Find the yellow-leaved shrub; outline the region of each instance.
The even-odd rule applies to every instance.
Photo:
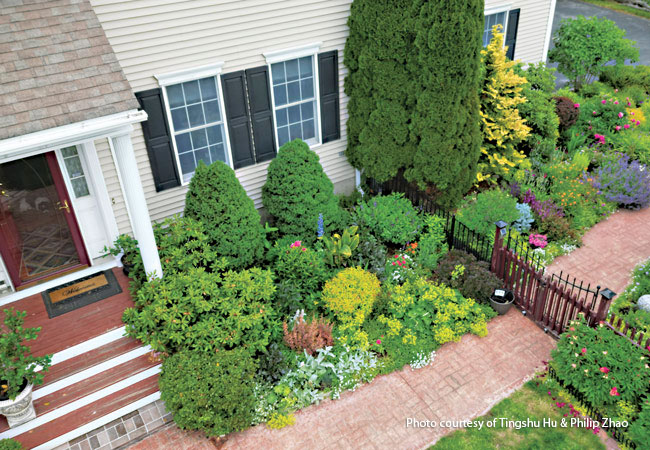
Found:
[[[522,94],[522,87],[526,82],[525,78],[516,74],[513,68],[517,62],[509,60],[506,56],[507,48],[503,46],[504,37],[499,24],[493,28],[493,37],[489,45],[481,52],[485,70],[480,98],[481,102],[480,107],[481,126],[483,135],[477,180],[479,182],[490,179],[494,181],[494,176],[501,176],[508,175],[522,163],[526,157],[524,153],[517,149],[518,144],[525,140],[531,131],[530,127],[526,125],[526,121],[519,113],[518,106],[527,100]]]

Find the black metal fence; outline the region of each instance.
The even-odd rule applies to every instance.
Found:
[[[472,230],[460,221],[455,215],[435,204],[425,192],[416,189],[402,177],[398,176],[384,183],[379,183],[372,178],[366,183],[372,194],[380,194],[385,195],[396,192],[401,193],[412,202],[414,206],[429,214],[435,215],[444,219],[447,242],[450,248],[461,250],[471,254],[481,261],[490,262],[492,257],[493,241],[487,237]]]
[[[537,270],[544,270],[544,265],[540,255],[534,252],[534,250],[526,241],[524,237],[511,228],[510,228],[504,240],[504,246],[511,250],[523,260],[529,263]]]
[[[585,398],[583,394],[571,386],[566,386],[558,376],[554,369],[549,366],[548,373],[551,378],[558,382],[559,385],[566,390],[585,407],[586,413],[591,419],[599,422],[602,428],[607,430],[615,440],[629,448],[635,449],[637,446],[634,442],[627,437],[623,429],[614,426],[608,427],[602,426],[604,424],[609,422],[605,420],[605,416]]]

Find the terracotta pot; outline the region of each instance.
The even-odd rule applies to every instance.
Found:
[[[5,416],[10,427],[12,428],[36,418],[36,414],[33,406],[32,397],[33,384],[28,384],[14,400],[8,400],[0,401],[0,414]]]

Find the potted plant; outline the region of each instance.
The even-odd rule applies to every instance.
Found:
[[[36,339],[41,328],[23,328],[26,312],[16,311],[12,308],[3,310],[5,314],[4,323],[0,340],[0,413],[6,416],[9,426],[14,427],[30,420],[36,416],[32,401],[32,390],[34,384],[43,384],[44,374],[51,366],[51,355],[37,357],[31,354],[30,347],[24,345],[23,342]]]
[[[104,251],[106,254],[110,254],[116,257],[121,255],[120,261],[121,261],[123,268],[123,273],[128,276],[140,262],[140,255],[137,240],[126,234],[120,234],[114,242],[112,247],[104,247]]]
[[[514,296],[512,292],[508,290],[504,289],[495,289],[493,293],[490,298],[490,303],[493,308],[500,315],[505,315],[511,307],[514,301]]]

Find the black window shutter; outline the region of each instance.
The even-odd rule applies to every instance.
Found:
[[[508,21],[508,26],[506,31],[505,40],[505,45],[508,47],[506,56],[512,60],[514,59],[515,47],[517,35],[519,18],[520,14],[520,9],[509,10]]]
[[[222,75],[221,79],[224,98],[225,110],[227,121],[234,168],[237,169],[254,164],[253,147],[250,125],[249,109],[247,103],[245,73],[243,70]]]
[[[262,66],[246,70],[246,75],[249,99],[251,121],[254,141],[256,162],[258,163],[272,159],[276,153],[274,122],[273,117],[273,109],[270,90],[270,83],[268,66]]]
[[[158,192],[181,185],[169,126],[167,120],[161,88],[157,88],[135,93],[141,107],[148,115],[148,120],[142,123],[142,127],[150,163],[157,193]]]
[[[335,140],[340,138],[339,86],[338,59],[338,52],[335,50],[328,52],[322,53],[318,55],[319,84],[320,94],[321,124],[322,142],[324,143]]]

